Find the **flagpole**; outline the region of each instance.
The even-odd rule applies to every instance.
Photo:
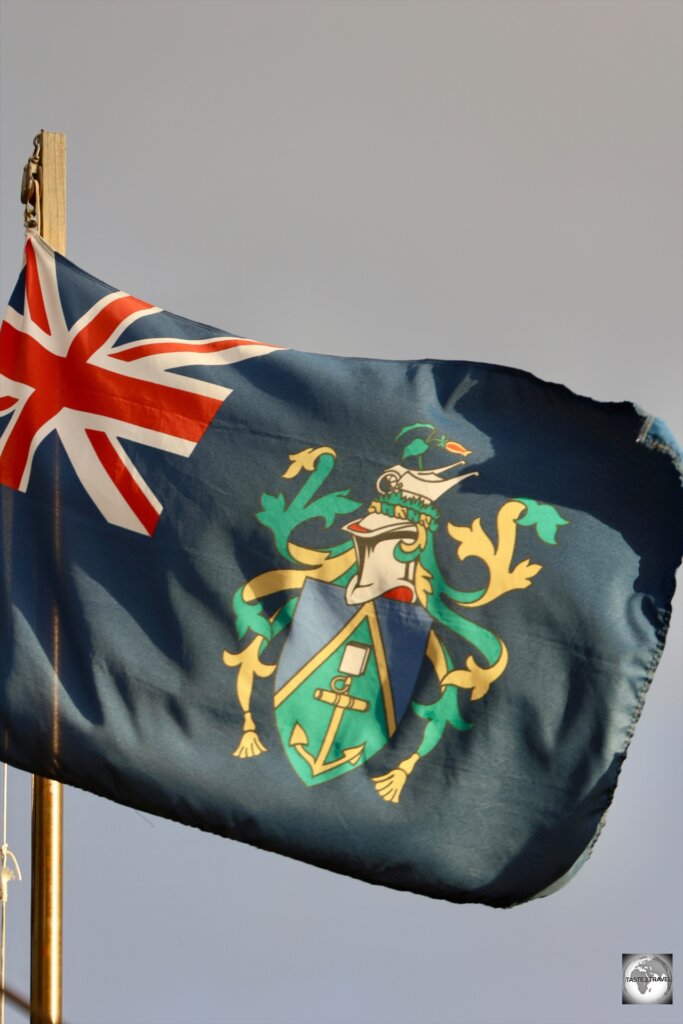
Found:
[[[62,917],[63,845],[63,791],[60,783],[33,775],[32,784],[31,968],[31,1024],[48,1021],[52,1024],[60,1024],[62,1017]],[[66,134],[41,131],[39,135],[40,148],[37,172],[40,234],[57,251],[65,255],[66,243]],[[53,693],[52,748],[55,757],[59,750],[58,693],[60,650],[59,607],[54,603],[50,610],[52,639]],[[54,525],[55,557],[59,568],[61,542],[59,473],[55,462]]]

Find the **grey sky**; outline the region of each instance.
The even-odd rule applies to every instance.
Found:
[[[39,128],[68,133],[68,257],[103,280],[165,308],[227,330],[303,350],[372,356],[468,358],[516,366],[600,399],[633,400],[664,419],[682,440],[682,4],[675,2],[220,2],[1,0],[0,293],[4,304],[20,268],[23,233],[18,194],[21,170]],[[548,898],[508,911],[450,904],[370,886],[68,790],[65,802],[65,1017],[76,1024],[413,1024],[612,1024],[635,1017],[620,1001],[622,952],[669,952],[683,966],[681,687],[683,611],[678,593],[669,639],[602,833],[589,862],[566,888]],[[10,772],[10,840],[26,878],[11,888],[7,980],[25,992],[29,986],[30,826],[28,777]],[[675,1004],[657,1008],[657,1021],[674,1021],[681,1009]]]

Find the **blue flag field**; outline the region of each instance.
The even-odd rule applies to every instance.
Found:
[[[665,641],[683,538],[682,454],[666,425],[631,402],[601,403],[518,370],[483,363],[424,359],[397,361],[315,355],[269,345],[180,317],[113,288],[58,254],[34,231],[28,231],[20,275],[0,331],[0,513],[2,517],[0,688],[1,755],[8,763],[136,808],[371,882],[451,900],[509,907],[552,892],[571,879],[590,854],[615,791],[617,779]]]

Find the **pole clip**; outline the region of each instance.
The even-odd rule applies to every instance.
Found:
[[[34,149],[23,170],[20,196],[21,202],[24,206],[24,226],[26,230],[33,229],[40,231],[40,200],[41,156],[41,132],[35,136],[33,141]]]

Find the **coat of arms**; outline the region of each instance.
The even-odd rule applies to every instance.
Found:
[[[263,494],[257,520],[272,532],[277,552],[287,566],[262,573],[242,585],[233,599],[240,650],[223,652],[224,663],[237,671],[237,696],[243,712],[243,731],[234,755],[246,759],[266,754],[250,707],[254,680],[274,678],[273,703],[278,731],[291,766],[307,787],[330,781],[370,760],[397,732],[410,712],[425,721],[421,742],[389,772],[372,778],[377,792],[385,801],[396,803],[417,763],[438,744],[447,726],[463,731],[473,727],[462,715],[457,695],[465,690],[470,701],[480,700],[508,666],[508,651],[503,639],[464,613],[487,605],[509,591],[527,589],[543,566],[524,559],[513,565],[518,528],[531,526],[545,544],[555,545],[558,527],[568,524],[553,506],[527,498],[507,499],[497,511],[495,539],[488,535],[478,517],[468,526],[451,522],[438,504],[460,483],[477,472],[459,472],[472,452],[428,424],[415,422],[401,429],[395,439],[403,444],[401,461],[381,472],[366,513],[341,525],[337,522],[361,508],[345,489],[319,494],[336,465],[337,455],[332,447],[311,447],[291,455],[283,478],[304,477],[302,485],[288,503],[284,495]],[[478,558],[487,569],[487,586],[475,591],[457,590],[436,558],[435,534],[445,528],[457,559]],[[327,529],[336,528],[344,539],[330,548],[308,548],[292,538],[299,526],[319,517]],[[425,659],[435,675],[440,692],[436,702],[424,705],[412,699],[415,685]],[[449,651],[449,636],[458,635],[474,651],[459,665]],[[289,631],[277,664],[266,661],[268,647],[283,630]],[[459,460],[425,469],[424,456],[435,453],[460,456]]]

